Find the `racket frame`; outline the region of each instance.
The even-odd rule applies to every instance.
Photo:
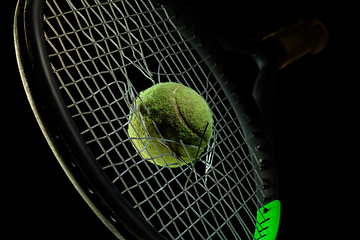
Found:
[[[108,178],[89,149],[72,119],[62,98],[55,78],[50,66],[43,33],[43,12],[45,5],[45,1],[33,0],[18,0],[14,22],[14,34],[17,59],[23,85],[28,99],[37,121],[49,145],[61,166],[77,190],[103,223],[120,239],[126,239],[135,236],[140,239],[166,239],[155,230],[127,201]],[[271,144],[268,139],[268,135],[264,130],[264,124],[260,119],[261,114],[257,107],[256,101],[242,81],[229,81],[225,92],[229,96],[235,93],[229,100],[233,103],[240,102],[235,109],[238,116],[243,115],[241,122],[251,122],[245,127],[244,132],[247,138],[253,137],[248,142],[250,149],[257,149],[257,159],[262,159],[261,163],[257,166],[260,179],[266,181],[267,185],[260,194],[259,208],[279,199],[278,183]],[[213,49],[211,62],[224,62],[217,70],[219,74],[227,73],[227,80],[241,78],[233,69],[226,56],[218,52],[222,49],[216,41],[211,41],[212,37],[200,24],[196,28],[184,7],[174,0],[170,9],[176,9],[175,14],[181,16],[177,21],[183,21],[191,27],[185,31],[184,35],[194,32],[199,37],[194,40],[197,44],[201,42],[209,49]],[[264,69],[273,69],[265,64],[259,74],[258,81],[268,81],[268,75],[264,74]],[[263,48],[259,44],[255,41],[251,44],[256,48]],[[261,56],[264,62],[268,61],[268,57]],[[260,59],[259,54],[256,58]]]

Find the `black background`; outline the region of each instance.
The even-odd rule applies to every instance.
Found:
[[[331,154],[339,146],[333,133],[337,131],[338,121],[344,111],[338,97],[343,85],[352,80],[344,74],[344,69],[350,69],[346,55],[349,51],[350,41],[342,42],[344,35],[347,41],[354,36],[346,27],[351,21],[351,15],[334,3],[320,4],[324,1],[294,1],[290,4],[270,1],[265,4],[257,2],[249,3],[228,0],[214,1],[186,1],[202,12],[228,27],[247,35],[259,38],[277,30],[281,25],[289,25],[306,14],[318,17],[327,25],[330,36],[328,45],[324,52],[316,56],[307,56],[286,67],[277,74],[275,87],[276,91],[275,115],[276,142],[282,193],[282,215],[279,239],[322,239],[333,223],[339,228],[339,223],[346,220],[332,217],[341,210],[330,207],[334,201],[334,180],[333,167],[337,158]],[[4,192],[1,197],[6,200],[2,210],[11,214],[5,219],[5,230],[11,231],[14,236],[41,239],[50,239],[56,237],[60,239],[94,239],[97,235],[104,239],[115,239],[85,203],[65,175],[47,144],[36,122],[26,98],[16,64],[12,29],[16,0],[4,1],[2,11],[6,13],[1,16],[3,45],[2,54],[5,58],[2,68],[3,75],[2,80],[2,103],[6,111],[2,111],[3,153],[1,158],[5,164],[2,168]],[[341,187],[336,189],[336,195],[340,195],[347,190]]]

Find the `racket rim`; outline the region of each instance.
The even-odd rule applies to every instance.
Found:
[[[31,103],[34,113],[37,111],[39,124],[42,128],[43,133],[48,136],[46,141],[58,152],[67,150],[57,150],[60,148],[69,150],[69,159],[63,156],[57,156],[59,162],[61,162],[65,172],[69,172],[75,182],[74,186],[78,185],[80,194],[88,198],[87,202],[91,204],[95,198],[100,198],[100,204],[111,202],[103,199],[107,199],[106,195],[107,191],[103,193],[99,193],[98,186],[104,184],[108,187],[111,186],[111,181],[105,174],[100,171],[95,171],[101,168],[98,164],[95,167],[93,164],[97,163],[91,153],[86,144],[83,139],[79,139],[80,134],[77,132],[73,122],[69,121],[71,117],[68,112],[61,111],[66,109],[65,103],[61,101],[61,96],[57,95],[57,104],[46,101],[43,95],[40,100],[40,95],[45,94],[50,94],[43,90],[45,89],[59,90],[54,87],[55,81],[50,65],[44,67],[47,57],[45,43],[41,29],[43,22],[41,11],[39,9],[44,6],[45,2],[30,0],[18,0],[17,14],[14,26],[14,34],[16,31],[17,44],[16,49],[19,66],[22,65],[21,75],[25,89],[31,91],[27,91],[28,99],[32,99]],[[72,136],[65,136],[59,128],[47,128],[46,126],[54,123],[58,124],[58,116],[45,117],[44,109],[60,110],[62,122],[61,126],[66,126],[73,129]],[[35,97],[37,88],[41,87],[40,81],[36,82],[36,77],[30,77],[34,74],[39,79],[45,79],[49,82],[47,87],[42,86],[42,90],[37,91],[42,93]],[[85,182],[70,172],[74,170],[74,165],[79,166],[80,170],[86,179]],[[123,204],[127,204],[126,199],[114,188],[109,191],[116,194],[116,196],[108,196],[109,198],[125,200]],[[109,215],[105,217],[106,214],[114,214],[114,212],[107,213],[103,213],[104,210],[98,210],[98,214],[102,215],[112,226],[111,220],[118,217]],[[73,139],[73,144],[84,148],[82,154],[72,150],[74,149],[78,150],[82,148],[75,147],[71,149],[67,143],[69,137]],[[102,176],[101,181],[95,182],[90,180],[86,173],[94,171],[95,176]],[[148,227],[150,232],[154,230],[153,234],[157,237],[161,237],[161,235],[144,220],[145,225],[141,229]],[[85,153],[87,160],[92,159],[83,165],[76,160],[83,159],[75,156],[83,155]],[[36,64],[27,67],[24,61],[29,60],[33,62],[41,62],[41,67]],[[138,214],[129,203],[126,207],[133,210],[130,215]],[[27,34],[31,34],[32,30],[34,32],[35,40],[30,36],[25,36]],[[89,194],[86,191],[80,192],[79,189],[88,189]],[[21,4],[23,4],[23,16],[21,16]],[[23,27],[24,36],[21,35],[21,24]],[[94,191],[98,197],[93,197]],[[138,233],[139,227],[134,229]],[[124,229],[121,229],[121,234],[123,234]],[[90,183],[91,186],[84,187]],[[116,208],[107,206],[111,209]],[[73,161],[69,161],[70,157]],[[103,190],[109,188],[102,188]],[[117,205],[119,202],[113,204]],[[38,55],[39,59],[36,59]]]

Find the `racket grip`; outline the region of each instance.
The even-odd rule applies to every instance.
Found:
[[[279,44],[283,51],[285,56],[285,60],[281,63],[279,69],[283,68],[297,59],[300,58],[309,53],[316,54],[320,53],[325,47],[328,41],[328,32],[326,28],[322,22],[315,19],[304,18],[299,20],[289,27],[281,27],[278,31],[271,34],[263,38],[264,40],[268,38],[274,40]]]

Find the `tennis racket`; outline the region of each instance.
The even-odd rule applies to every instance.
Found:
[[[322,23],[312,19],[304,19],[261,40],[239,35],[220,26],[178,1],[138,0],[61,0],[19,0],[15,16],[14,33],[17,61],[26,94],[38,123],[51,149],[67,175],[86,202],[106,226],[120,239],[275,239],[279,228],[281,207],[273,144],[271,96],[271,82],[277,70],[305,54],[319,52],[325,47],[328,35]],[[141,91],[159,82],[179,82],[197,91],[209,103],[214,119],[213,138],[195,164],[184,165],[177,168],[161,167],[142,158],[133,147],[127,132],[130,112],[134,110],[134,101]],[[233,56],[250,56],[258,63],[259,73],[253,87],[241,74],[241,70],[232,64]]]

